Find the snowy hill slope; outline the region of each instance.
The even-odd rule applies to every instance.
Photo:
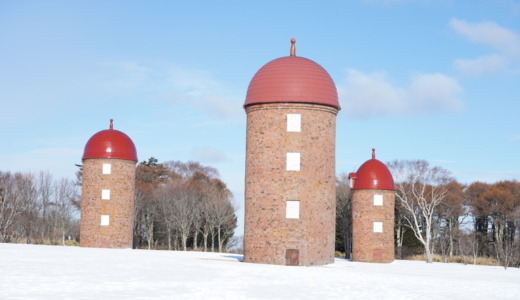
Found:
[[[218,253],[104,249],[34,245],[0,244],[0,299],[459,299],[520,299],[520,270],[511,268],[505,271],[502,267],[488,267],[468,265],[435,263],[431,265],[414,261],[397,261],[391,264],[378,264],[356,263],[339,259],[333,264],[319,267],[291,267],[243,263],[239,262],[240,256]]]

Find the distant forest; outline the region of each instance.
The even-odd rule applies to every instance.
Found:
[[[424,259],[428,262],[434,261],[497,265],[520,267],[520,182],[513,180],[506,180],[493,183],[474,182],[470,184],[461,184],[452,177],[450,172],[439,167],[433,167],[425,160],[388,161],[387,166],[391,172],[395,182],[396,193],[395,202],[395,239],[396,259]],[[351,209],[351,191],[348,182],[348,174],[341,174],[336,181],[337,194],[336,250],[344,253],[348,258],[351,251],[352,224]]]
[[[435,261],[501,265],[505,267],[520,267],[520,183],[515,180],[506,180],[493,183],[474,182],[470,184],[460,184],[447,170],[432,166],[425,160],[408,161],[404,160],[386,163],[394,178],[396,190],[395,211],[395,246],[397,259],[424,259],[428,262]],[[231,192],[221,179],[216,169],[196,162],[185,162],[172,161],[161,163],[153,157],[137,164],[134,221],[134,248],[242,252],[242,238],[234,235],[237,224],[236,206]],[[77,245],[79,241],[79,219],[81,200],[80,192],[82,175],[81,164],[74,180],[64,179],[57,180],[49,173],[14,173],[0,171],[0,242]],[[351,191],[347,174],[340,174],[336,180],[336,254],[350,258],[352,233]]]
[[[236,212],[237,208],[231,192],[220,178],[217,169],[194,162],[184,162],[172,161],[161,163],[153,157],[147,161],[139,162],[136,168],[136,184],[134,218],[134,248],[181,250],[196,249],[207,251],[224,251],[229,247],[239,247],[240,240],[233,237],[237,222]],[[75,181],[67,179],[55,180],[51,174],[43,172],[36,175],[29,173],[13,173],[0,171],[0,242],[9,242],[43,244],[77,245],[79,241],[79,223],[81,200],[82,165],[78,165],[79,169]]]

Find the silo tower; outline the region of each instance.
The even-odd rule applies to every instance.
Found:
[[[394,261],[394,220],[395,188],[393,178],[385,164],[375,158],[375,149],[372,149],[372,158],[361,165],[356,173],[351,173],[350,176],[352,187],[352,260],[363,262],[381,262],[386,263]]]
[[[245,197],[244,261],[248,262],[287,265],[322,265],[334,262],[335,226],[335,150],[336,116],[340,109],[335,84],[325,69],[313,61],[296,55],[294,38],[291,42],[290,56],[278,58],[267,63],[254,76],[249,85],[244,106],[247,116]]]
[[[125,133],[113,129],[113,122],[111,119],[109,130],[103,130],[93,135],[88,141],[84,149],[83,162],[82,195],[80,229],[80,247],[121,248],[131,248],[133,234],[135,175],[135,165],[137,161],[136,149],[134,143]]]

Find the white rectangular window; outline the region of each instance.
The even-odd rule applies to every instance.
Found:
[[[290,152],[286,154],[286,170],[289,171],[300,171],[300,153],[290,153]]]
[[[376,195],[378,194],[374,195],[374,206],[382,206],[383,204],[383,195]]]
[[[102,195],[101,199],[104,200],[110,200],[110,189],[103,189],[102,191]]]
[[[103,164],[103,166],[102,173],[105,174],[111,174],[111,164]]]
[[[373,229],[374,233],[382,233],[383,231],[383,223],[381,222],[374,222],[373,225]]]
[[[101,226],[109,226],[110,220],[109,215],[101,215]]]
[[[287,114],[287,131],[290,132],[301,132],[301,114]]]
[[[298,200],[287,200],[286,203],[286,218],[289,219],[299,219],[300,215],[299,213],[300,211],[300,201]]]

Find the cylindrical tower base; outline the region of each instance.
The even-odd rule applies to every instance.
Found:
[[[132,248],[133,235],[134,203],[135,177],[135,162],[130,160],[99,158],[93,159],[84,159],[83,164],[82,195],[80,229],[80,247],[119,248]]]
[[[245,206],[244,261],[249,262],[288,265],[322,265],[334,262],[335,229],[335,130],[337,109],[329,106],[303,103],[270,103],[247,106],[247,130]]]
[[[352,261],[367,262],[388,263],[394,261],[394,212],[395,192],[387,190],[375,190],[362,189],[358,190],[353,190],[352,203]]]

